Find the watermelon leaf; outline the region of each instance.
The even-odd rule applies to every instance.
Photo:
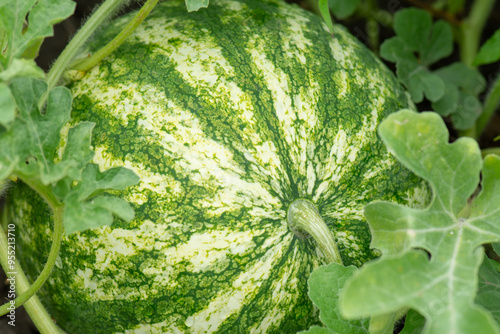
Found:
[[[66,194],[64,201],[66,205],[63,218],[66,233],[68,234],[90,228],[98,227],[111,224],[113,220],[112,214],[128,222],[134,218],[134,211],[129,203],[120,198],[107,196],[96,196],[107,190],[123,190],[130,186],[139,182],[138,176],[131,170],[121,167],[115,167],[100,173],[98,165],[89,163],[83,172],[83,182],[79,183]]]
[[[8,127],[15,117],[15,107],[16,109],[15,101],[8,86],[4,83],[0,83],[0,104],[3,108],[0,108],[0,124],[4,126],[4,127]]]
[[[479,276],[478,293],[475,300],[478,304],[489,310],[497,322],[500,322],[500,274],[498,270],[499,265],[496,261],[486,258],[485,258],[479,270]]]
[[[117,197],[99,196],[88,201],[79,201],[77,192],[71,192],[65,199],[65,207],[63,215],[64,226],[66,235],[79,231],[111,224],[113,220],[113,214],[126,221],[131,221],[134,217],[134,211],[130,204],[122,199]]]
[[[422,333],[422,331],[425,325],[425,318],[422,316],[417,312],[413,310],[409,310],[405,318],[405,323],[404,327],[400,333],[398,334],[418,334]]]
[[[436,75],[427,70],[426,68],[415,61],[411,61],[404,59],[399,61],[397,67],[397,75],[400,80],[408,89],[413,101],[417,103],[423,101],[424,95],[431,101],[437,101],[443,97],[445,90],[444,82]]]
[[[415,8],[410,8],[399,11],[395,16],[394,21],[394,29],[397,35],[395,38],[401,39],[407,46],[410,50],[419,54],[421,62],[426,66],[430,65],[441,59],[450,55],[453,49],[453,40],[451,26],[444,21],[438,21],[433,24],[430,14],[423,10]]]
[[[47,90],[46,82],[38,79],[28,78],[15,78],[10,85],[19,113],[8,130],[0,128],[0,141],[2,145],[0,152],[0,180],[15,175],[28,184],[43,184],[38,190],[52,193],[44,195],[62,200],[65,205],[63,219],[67,233],[112,223],[112,213],[125,220],[131,220],[134,215],[131,206],[124,200],[112,197],[96,196],[106,190],[121,190],[138,182],[138,177],[130,170],[123,168],[113,168],[101,173],[98,166],[90,163],[94,153],[91,148],[91,133],[95,123],[82,122],[69,129],[61,155],[59,151],[61,142],[61,131],[70,118],[72,98],[69,90],[64,87],[58,87],[49,92],[47,109],[40,113],[38,103]],[[76,182],[75,186],[71,187]]]
[[[123,190],[130,186],[140,182],[138,177],[132,170],[121,167],[117,167],[109,169],[101,173],[97,164],[88,164],[83,172],[83,177],[86,181],[78,184],[74,189],[80,200],[98,194],[105,190]]]
[[[480,65],[492,63],[500,60],[500,29],[498,29],[481,47],[473,62],[474,65]]]
[[[0,28],[6,33],[7,47],[5,52],[0,55],[0,59],[4,69],[6,69],[13,59],[22,57],[26,50],[35,45],[39,46],[43,39],[53,34],[53,25],[63,20],[71,15],[74,11],[76,5],[73,1],[69,0],[35,1],[37,0],[0,0]],[[36,55],[37,51],[29,53]]]
[[[45,186],[66,176],[68,169],[76,167],[71,160],[55,164],[54,159],[60,140],[60,129],[69,120],[72,100],[70,91],[64,87],[59,87],[51,91],[48,97],[47,109],[42,114],[38,108],[38,102],[40,98],[47,90],[47,84],[42,80],[27,78],[17,78],[12,81],[10,87],[20,114],[14,121],[9,130],[0,132],[0,140],[3,144],[0,153],[0,179],[7,177],[12,173],[31,179],[40,179]]]
[[[360,334],[368,333],[369,319],[357,320],[346,320],[341,316],[338,308],[339,294],[347,279],[359,270],[354,266],[350,266],[346,267],[340,264],[332,263],[331,264],[319,267],[312,273],[308,282],[309,288],[309,296],[313,303],[320,311],[320,319],[327,328],[328,332],[323,329],[324,333],[335,333]],[[315,326],[303,333],[323,333]]]
[[[394,28],[397,36],[387,40],[381,45],[380,53],[381,57],[396,64],[398,78],[408,89],[414,102],[421,102],[424,96],[434,102],[440,99],[444,94],[444,81],[429,70],[429,66],[441,59],[450,55],[453,49],[453,37],[450,25],[442,20],[433,24],[430,14],[425,11],[414,8],[409,8],[397,12],[394,18]]]
[[[396,311],[403,308],[412,308],[424,316],[426,320],[424,333],[442,333],[444,329],[458,333],[470,333],[473,325],[475,331],[483,333],[500,333],[500,327],[489,312],[473,302],[478,287],[478,271],[484,256],[481,244],[500,241],[500,213],[497,204],[500,200],[500,157],[490,155],[485,158],[482,176],[482,190],[470,205],[467,201],[477,188],[482,164],[480,151],[477,142],[470,138],[462,138],[449,145],[446,126],[440,117],[434,113],[418,114],[410,110],[402,110],[389,116],[379,127],[379,134],[388,148],[407,168],[430,183],[433,193],[432,201],[427,209],[415,209],[389,202],[375,201],[365,206],[365,215],[372,231],[372,246],[384,252],[381,258],[367,264],[347,282],[341,296],[340,307],[343,315],[349,318],[373,316]]]
[[[44,38],[53,35],[53,25],[63,20],[72,14],[76,5],[73,1],[67,0],[39,1],[31,0],[0,0],[0,47],[2,51],[0,55],[0,102],[2,106],[0,113],[0,125],[9,128],[15,116],[15,104],[12,93],[8,87],[9,82],[17,77],[45,78],[45,73],[33,60],[37,55]]]
[[[414,102],[418,103],[423,101],[424,97],[431,101],[434,110],[443,116],[449,116],[456,130],[464,130],[472,128],[483,109],[478,96],[485,88],[485,80],[478,71],[470,68],[463,63],[458,62],[432,72],[429,67],[438,61],[450,55],[453,49],[453,39],[451,26],[444,21],[438,21],[433,24],[430,14],[420,9],[411,8],[399,11],[395,16],[394,27],[397,36],[387,40],[381,45],[380,53],[382,58],[396,63],[396,70],[398,78],[407,88]]]
[[[9,130],[0,132],[0,141],[6,144],[0,153],[0,178],[8,177],[10,173],[17,174],[25,179],[40,180],[45,186],[56,182],[70,174],[78,173],[77,170],[82,170],[94,154],[89,153],[90,148],[82,152],[64,152],[64,159],[56,163],[54,161],[61,138],[60,131],[70,117],[72,99],[70,91],[64,87],[58,87],[49,92],[47,108],[42,114],[38,107],[38,101],[45,93],[47,89],[47,84],[41,80],[29,78],[15,78],[10,86],[19,111],[19,114]],[[70,130],[69,139],[69,150],[82,147],[82,143],[90,144],[90,136],[91,126],[78,126]]]
[[[441,99],[432,103],[433,109],[442,116],[450,116],[455,128],[459,130],[464,130],[473,127],[483,108],[478,96],[486,88],[486,81],[480,72],[467,66],[461,62],[455,62],[455,63],[439,69],[434,72],[437,76],[441,78],[445,84],[445,94]]]
[[[0,72],[0,81],[8,82],[12,79],[16,77],[30,77],[42,79],[45,78],[45,74],[43,70],[39,67],[37,65],[33,59],[24,59],[14,59],[11,63],[9,67],[4,71]]]

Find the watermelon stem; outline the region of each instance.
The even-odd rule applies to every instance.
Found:
[[[51,334],[64,333],[55,323],[37,296],[33,295],[24,305],[27,312],[37,328],[42,334]],[[16,271],[15,278],[15,282],[16,290],[22,293],[26,291],[30,286],[29,282],[24,273],[17,260],[15,260],[15,267]],[[2,251],[0,254],[0,262],[6,273],[7,272],[11,271],[8,260],[7,253]],[[8,250],[8,241],[5,233],[0,233],[0,249],[4,250]]]
[[[126,25],[124,29],[107,44],[96,52],[90,57],[76,60],[71,66],[72,69],[78,71],[86,72],[98,64],[106,57],[116,50],[134,31],[148,15],[158,2],[158,0],[148,0],[137,13],[131,21]]]
[[[28,281],[26,281],[26,287],[19,290],[26,290],[13,300],[0,306],[0,316],[6,314],[10,311],[9,308],[12,302],[17,307],[21,306],[35,294],[45,282],[52,271],[55,264],[60,247],[64,230],[63,221],[63,212],[64,206],[57,200],[49,189],[39,181],[34,181],[27,177],[19,176],[19,179],[36,191],[47,203],[53,211],[54,225],[53,239],[48,258],[46,263],[42,271],[33,284],[30,287]],[[7,251],[9,247],[5,246],[0,249],[0,263],[6,272],[13,272],[17,281],[22,281],[22,277],[25,277],[21,267],[16,259],[13,267],[9,265]],[[3,232],[0,243],[8,242]],[[40,313],[34,311],[35,314]]]
[[[327,264],[334,263],[343,264],[335,239],[331,231],[322,218],[315,204],[308,200],[304,199],[297,199],[290,206],[287,213],[287,219],[289,227],[298,237],[303,238],[310,236],[315,240],[321,252],[321,254]]]
[[[47,75],[47,81],[48,87],[47,92],[41,99],[39,103],[40,110],[45,103],[48,96],[48,92],[58,84],[62,75],[70,63],[90,37],[103,22],[110,18],[111,15],[115,13],[126,0],[105,0],[100,6],[92,15],[72,39],[59,56],[54,63]]]

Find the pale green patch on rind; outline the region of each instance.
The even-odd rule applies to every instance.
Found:
[[[311,194],[316,178],[316,176],[308,159],[313,153],[316,148],[316,144],[309,135],[311,131],[315,131],[318,125],[317,110],[313,107],[317,104],[317,100],[319,84],[312,81],[309,87],[302,89],[301,94],[295,96],[291,94],[290,88],[293,84],[293,79],[266,57],[266,51],[267,45],[258,40],[254,40],[249,43],[249,50],[254,64],[262,75],[268,88],[272,95],[275,113],[282,131],[285,136],[284,140],[290,149],[287,153],[290,155],[292,162],[299,173],[307,176],[307,184],[303,185],[305,189],[300,189],[301,192]]]
[[[228,210],[236,210],[243,206],[256,208],[255,214],[260,206],[270,212],[280,207],[279,200],[271,195],[258,183],[240,178],[245,172],[233,161],[231,152],[225,147],[207,136],[203,131],[196,116],[175,106],[173,101],[167,99],[164,93],[158,91],[153,87],[139,87],[136,83],[128,86],[108,87],[103,94],[103,99],[96,104],[102,107],[110,106],[110,101],[121,101],[111,106],[110,113],[126,125],[127,115],[139,112],[142,116],[138,123],[139,127],[155,135],[165,154],[177,160],[178,172],[187,175],[193,175],[192,181],[202,187],[208,185],[221,188],[215,197],[208,197],[200,201],[201,206],[207,208],[208,212],[217,216]],[[166,174],[153,173],[139,163],[126,160],[117,161],[111,154],[107,153],[105,147],[98,146],[96,150],[96,156],[94,160],[103,170],[114,166],[123,165],[135,171],[141,177],[141,182],[133,196],[126,199],[141,205],[144,200],[140,195],[146,188],[161,195],[172,194],[182,196],[180,183]],[[256,144],[253,149],[244,152],[247,156],[251,155],[257,157],[266,164],[279,159],[273,152],[272,142],[266,142],[261,145]],[[278,175],[271,170],[260,169],[267,177],[270,173],[276,179]],[[276,218],[284,214],[267,214],[265,216]],[[127,92],[128,97],[120,100],[123,91]],[[258,133],[252,134],[258,139]],[[164,113],[165,108],[169,113]],[[186,150],[187,145],[190,149]]]

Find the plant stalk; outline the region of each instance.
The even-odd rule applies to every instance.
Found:
[[[72,39],[57,59],[50,70],[47,75],[48,92],[56,86],[65,70],[81,48],[100,25],[110,17],[121,5],[128,0],[105,0],[103,4],[96,10]],[[46,96],[41,99],[40,105],[45,105]]]
[[[37,328],[42,334],[47,334],[64,333],[54,322],[37,296],[33,295],[24,305],[27,312]],[[17,260],[14,260],[15,275],[14,273],[16,291],[19,291],[22,295],[30,288],[30,284]],[[7,254],[8,246],[8,241],[3,229],[0,232],[0,263],[5,272],[7,273],[11,272]]]
[[[42,196],[53,211],[54,223],[54,228],[52,244],[46,264],[40,274],[32,285],[28,287],[25,291],[14,300],[15,307],[18,307],[22,305],[36,293],[45,282],[52,271],[56,261],[59,251],[64,230],[63,221],[63,206],[51,193],[45,186],[20,177],[20,179]],[[8,313],[9,309],[10,303],[6,303],[0,306],[0,316]],[[2,257],[7,256],[7,251],[8,247],[4,247],[5,251],[1,248],[0,253]],[[16,271],[22,271],[21,267],[16,263]],[[4,267],[7,273],[8,267]]]
[[[463,22],[460,26],[461,37],[460,54],[461,60],[468,66],[472,68],[473,67],[473,61],[478,51],[482,31],[496,0],[475,0],[472,5],[470,15]]]
[[[313,203],[304,199],[297,199],[290,206],[287,213],[287,219],[289,227],[297,236],[301,237],[312,236],[316,242],[327,264],[335,262],[339,264],[343,264],[342,259],[338,250],[334,236],[324,221]]]
[[[483,107],[483,111],[482,113],[476,122],[476,132],[478,136],[483,132],[500,102],[500,76],[498,76],[495,81],[484,103]]]
[[[86,72],[95,66],[100,62],[106,57],[116,50],[125,40],[140,24],[147,16],[156,5],[158,2],[158,0],[148,0],[137,13],[134,17],[116,37],[104,47],[100,49],[89,58],[79,59],[71,66],[73,70],[81,71]]]

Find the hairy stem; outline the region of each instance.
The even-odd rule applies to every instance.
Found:
[[[336,242],[332,233],[324,221],[313,203],[304,199],[298,199],[293,202],[288,209],[287,216],[288,225],[293,232],[300,237],[312,236],[319,248],[326,263],[334,263],[343,264],[340,254],[337,247]]]
[[[18,307],[22,305],[36,293],[45,282],[52,271],[55,264],[60,247],[64,229],[63,222],[63,206],[52,194],[50,190],[46,187],[36,182],[32,182],[28,179],[19,178],[41,195],[53,211],[54,225],[54,230],[52,244],[47,261],[42,271],[33,284],[14,300],[15,307]],[[10,303],[7,303],[0,306],[0,316],[9,312]],[[7,256],[7,252],[8,246],[0,250],[1,256]],[[16,265],[16,271],[22,271],[19,265]],[[4,267],[5,271],[9,268]]]
[[[92,15],[72,39],[57,59],[50,70],[47,75],[48,91],[49,91],[56,86],[65,70],[81,48],[100,25],[116,12],[119,7],[129,0],[106,0]],[[42,106],[45,102],[46,97],[41,100],[41,104]]]
[[[118,35],[110,42],[105,46],[92,55],[90,58],[86,58],[78,60],[71,66],[73,70],[81,71],[85,72],[89,70],[100,62],[107,56],[113,52],[124,42],[126,38],[132,34],[132,33],[148,15],[158,2],[158,0],[148,0],[137,13],[134,17]]]

